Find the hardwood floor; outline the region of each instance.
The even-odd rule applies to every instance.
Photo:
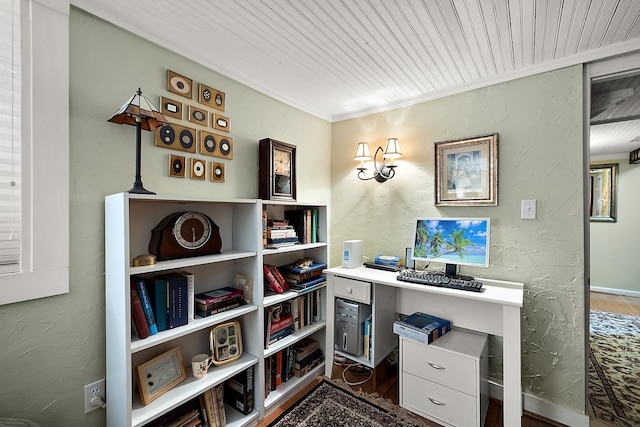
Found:
[[[590,309],[609,312],[636,316],[640,316],[640,298],[608,294],[599,292],[590,292]],[[384,372],[377,372],[375,377],[360,386],[354,386],[353,389],[361,389],[368,392],[376,392],[398,404],[398,390],[397,373],[392,370]],[[491,399],[484,427],[503,427],[502,410],[501,402]],[[312,382],[308,387],[302,390],[287,402],[280,406],[268,415],[258,426],[265,427],[312,388],[316,382]],[[562,425],[549,420],[542,419],[537,415],[525,412],[522,418],[522,427],[557,427]],[[595,420],[591,420],[590,427],[608,427],[611,425]],[[333,374],[333,378],[342,378],[341,367],[335,366]]]
[[[590,294],[590,309],[595,310],[614,313],[636,316],[640,316],[640,297],[633,297],[596,292],[591,291]]]

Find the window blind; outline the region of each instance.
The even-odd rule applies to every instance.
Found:
[[[21,167],[21,72],[20,49],[20,0],[2,0],[0,4],[0,274],[20,271],[21,225],[21,194],[22,190]]]

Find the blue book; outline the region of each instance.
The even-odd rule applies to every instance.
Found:
[[[134,277],[135,283],[139,296],[142,306],[143,310],[149,329],[150,334],[153,335],[158,333],[157,325],[156,324],[154,315],[144,279],[140,277]]]
[[[157,329],[159,332],[168,329],[168,315],[167,292],[167,281],[161,277],[157,277],[147,281],[147,289],[151,303],[151,305],[155,318]]]
[[[394,322],[393,328],[393,332],[399,335],[425,344],[429,344],[448,332],[451,328],[451,324],[449,320],[440,318],[420,312],[416,312],[403,319]]]
[[[187,277],[180,274],[173,273],[163,276],[167,281],[167,287],[168,323],[168,328],[170,329],[185,325],[188,323],[188,292]]]
[[[322,283],[326,283],[326,279],[323,275],[319,277],[314,278],[301,282],[295,282],[297,283],[289,282],[290,289],[295,291],[306,290],[315,286]]]

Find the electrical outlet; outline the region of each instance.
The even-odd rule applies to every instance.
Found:
[[[104,378],[95,382],[88,384],[84,386],[84,413],[86,414],[90,412],[100,408],[99,406],[92,405],[91,400],[95,397],[99,397],[102,401],[106,402],[106,383]]]

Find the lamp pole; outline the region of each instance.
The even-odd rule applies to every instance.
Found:
[[[143,186],[140,169],[141,171],[141,118],[138,116],[136,116],[136,170],[135,181],[133,187],[129,191],[129,193],[144,194],[148,194],[155,195],[156,193],[146,190]]]

